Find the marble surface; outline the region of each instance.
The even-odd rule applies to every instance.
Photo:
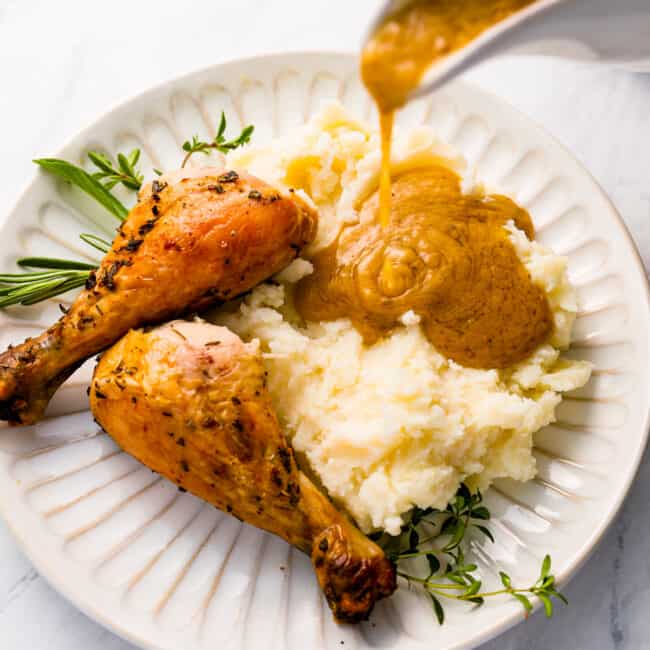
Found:
[[[150,85],[185,72],[226,59],[265,52],[308,49],[355,50],[374,0],[184,0],[116,0],[101,4],[84,0],[0,0],[0,134],[1,152],[0,215],[4,216],[34,173],[31,158],[51,153],[108,107]],[[567,146],[590,170],[620,210],[639,247],[647,270],[650,260],[650,76],[540,59],[501,59],[470,72],[469,78],[526,112]],[[572,604],[558,611],[551,623],[539,614],[483,647],[487,650],[566,648],[632,650],[650,648],[650,556],[646,549],[650,534],[650,513],[646,496],[650,489],[650,458],[647,453],[625,506],[595,552],[565,590]],[[84,616],[58,594],[37,574],[15,543],[5,525],[0,520],[0,647],[4,650],[128,650],[131,646]]]

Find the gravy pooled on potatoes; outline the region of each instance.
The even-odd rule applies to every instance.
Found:
[[[378,191],[361,206],[360,223],[344,227],[336,241],[313,257],[314,273],[298,283],[295,296],[296,309],[305,320],[329,321],[348,316],[367,344],[375,342],[400,323],[400,317],[410,309],[420,316],[425,334],[440,353],[465,366],[479,368],[504,368],[525,359],[552,333],[553,317],[543,290],[534,284],[509,239],[504,224],[511,220],[532,239],[534,233],[530,215],[507,197],[498,195],[463,195],[458,175],[440,164],[404,172],[394,180],[390,224],[383,228],[375,218],[379,200]]]
[[[458,175],[438,163],[391,177],[390,148],[394,110],[402,106],[429,66],[436,60],[460,48],[488,28],[534,0],[416,0],[381,26],[363,49],[361,65],[362,76],[379,109],[382,140],[382,164],[378,191],[361,206],[359,224],[344,227],[335,242],[314,257],[314,274],[300,281],[295,296],[296,309],[305,320],[326,321],[348,316],[369,345],[398,325],[403,314],[411,310],[420,317],[425,334],[438,351],[464,366],[479,368],[503,368],[523,360],[551,335],[554,323],[545,293],[531,281],[503,226],[511,219],[531,240],[535,234],[529,214],[505,196],[463,195]]]

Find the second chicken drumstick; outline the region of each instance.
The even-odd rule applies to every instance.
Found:
[[[228,329],[201,322],[176,321],[149,331],[133,330],[103,355],[96,368],[90,392],[91,408],[96,419],[124,450],[190,492],[249,523],[276,534],[311,556],[317,577],[337,620],[355,623],[368,617],[375,601],[391,594],[395,588],[395,567],[379,548],[342,515],[299,469],[270,402],[262,359],[254,344],[245,344]]]

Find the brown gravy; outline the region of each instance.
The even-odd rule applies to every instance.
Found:
[[[511,244],[503,224],[510,219],[532,239],[533,227],[528,213],[503,195],[467,196],[462,194],[459,177],[447,168],[437,165],[406,172],[393,180],[393,205],[389,227],[382,229],[374,217],[378,208],[378,192],[370,197],[361,208],[361,222],[344,228],[335,242],[312,258],[315,270],[298,284],[295,295],[296,308],[303,318],[313,321],[329,321],[348,316],[367,344],[375,342],[399,324],[399,318],[410,309],[421,316],[424,333],[438,351],[464,366],[480,368],[500,368],[509,366],[525,358],[550,335],[553,327],[552,315],[544,292],[534,284]]]
[[[504,195],[463,195],[458,175],[440,163],[405,172],[391,180],[390,147],[394,110],[401,107],[428,67],[437,59],[458,49],[492,25],[529,4],[534,0],[417,0],[378,29],[362,53],[362,77],[379,107],[382,136],[382,163],[379,188],[360,208],[360,223],[344,227],[335,242],[312,258],[315,272],[298,283],[295,294],[296,309],[306,321],[329,321],[347,316],[369,345],[396,328],[402,315],[410,309],[420,316],[424,333],[439,352],[462,365],[477,368],[504,368],[523,360],[548,338],[553,329],[553,317],[545,295],[532,281],[508,237],[504,224],[511,219],[531,240],[535,234],[529,214]]]
[[[427,69],[436,61],[460,49],[489,28],[529,5],[536,0],[415,0],[384,23],[364,47],[361,58],[361,74],[365,84],[382,112],[394,111],[404,105],[409,94],[420,82]]]
[[[390,149],[394,111],[405,104],[408,96],[419,84],[427,69],[435,62],[460,49],[488,29],[536,0],[416,0],[390,18],[380,27],[364,47],[361,57],[361,77],[379,109],[382,141],[382,165],[380,177],[380,194],[379,221],[385,227],[390,219]]]

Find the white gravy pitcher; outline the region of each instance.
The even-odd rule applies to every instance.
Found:
[[[412,93],[411,98],[428,94],[471,66],[487,59],[503,54],[538,54],[584,61],[597,61],[641,71],[650,71],[650,0],[540,0],[488,29],[464,47],[433,64],[425,76],[420,86]],[[369,28],[368,38],[389,14],[409,5],[409,0],[389,0],[383,1]]]

